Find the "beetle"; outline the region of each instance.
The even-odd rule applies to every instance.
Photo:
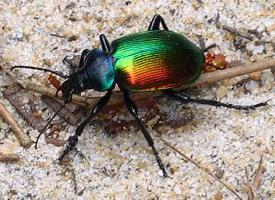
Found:
[[[102,49],[87,49],[82,52],[79,64],[76,71],[69,75],[66,75],[60,72],[42,68],[21,65],[12,67],[12,70],[16,68],[24,68],[41,70],[46,72],[50,72],[66,79],[58,90],[61,90],[64,101],[58,112],[54,114],[37,138],[35,148],[39,138],[45,130],[47,126],[58,113],[71,99],[73,94],[78,94],[86,90],[91,89],[102,92],[106,92],[104,96],[93,106],[90,112],[87,116],[76,129],[74,134],[69,137],[65,148],[59,159],[61,160],[67,154],[74,149],[85,127],[94,116],[106,105],[110,98],[116,83],[123,94],[125,104],[129,112],[135,120],[149,145],[152,149],[159,167],[162,171],[164,177],[168,176],[164,165],[154,144],[154,140],[144,126],[138,114],[138,108],[129,95],[133,92],[147,92],[160,90],[167,96],[184,103],[192,103],[204,104],[219,107],[233,108],[243,110],[255,109],[256,107],[268,105],[264,102],[248,106],[244,106],[222,103],[217,101],[205,99],[197,99],[176,90],[180,88],[187,87],[196,81],[200,77],[205,62],[204,49],[200,49],[192,42],[184,36],[169,30],[164,20],[160,15],[156,14],[151,21],[148,30],[124,36],[113,41],[110,45],[104,33],[99,36]],[[65,56],[63,62],[73,66],[73,63]],[[163,29],[159,29],[161,25]]]

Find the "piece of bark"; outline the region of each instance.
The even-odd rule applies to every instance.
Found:
[[[58,115],[68,123],[75,126],[84,116],[84,113],[82,109],[78,106],[74,104],[70,103],[69,103],[60,111]],[[47,105],[55,112],[57,112],[61,106],[60,102],[58,101],[54,98],[44,94],[41,96],[41,100]],[[70,108],[71,107],[73,108]]]
[[[43,128],[46,123],[41,116],[34,114],[39,112],[34,104],[34,98],[29,95],[24,94],[24,90],[23,89],[19,84],[15,84],[15,85],[8,88],[3,92],[4,97],[11,103],[19,114],[23,117],[25,121],[29,124],[35,129],[39,131],[43,130]]]

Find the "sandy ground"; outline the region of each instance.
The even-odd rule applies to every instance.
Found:
[[[47,67],[65,72],[68,70],[61,62],[64,56],[79,54],[83,49],[99,47],[98,35],[104,33],[111,41],[123,35],[147,29],[151,19],[155,13],[162,15],[171,30],[184,34],[197,44],[197,35],[202,35],[208,45],[214,42],[220,46],[213,51],[225,54],[228,62],[236,61],[249,62],[275,58],[274,50],[271,44],[256,44],[257,37],[253,35],[253,41],[242,39],[245,46],[243,50],[234,49],[233,41],[234,37],[227,32],[216,27],[213,22],[219,11],[221,23],[242,30],[252,29],[262,33],[262,40],[271,41],[275,39],[275,1],[235,1],[231,0],[221,1],[208,0],[196,1],[147,1],[62,1],[0,1],[0,59],[13,65],[17,64]],[[61,166],[55,162],[63,148],[46,144],[43,136],[37,150],[32,147],[26,150],[20,146],[7,124],[0,117],[0,153],[18,153],[21,158],[20,162],[11,164],[0,163],[0,199],[218,199],[236,199],[238,198],[222,185],[189,162],[183,161],[181,157],[170,149],[157,138],[158,133],[148,127],[154,138],[161,157],[167,166],[170,178],[163,179],[153,155],[140,132],[133,130],[117,134],[115,138],[111,138],[100,129],[88,126],[76,147],[84,154],[87,160],[76,154],[70,154],[71,162],[70,166]],[[206,98],[216,98],[221,101],[244,105],[256,103],[270,99],[269,106],[248,112],[197,105],[187,105],[194,118],[191,122],[178,129],[167,127],[162,137],[192,158],[215,173],[221,174],[221,179],[234,188],[242,199],[249,199],[249,186],[250,184],[256,200],[275,199],[275,137],[275,88],[274,76],[269,69],[262,73],[258,80],[247,80],[244,84],[248,92],[241,87],[231,86],[247,76],[236,78],[199,89],[198,96]],[[3,96],[1,91],[0,100],[15,117],[25,132],[34,140],[38,132],[28,125]],[[45,81],[47,74],[37,71],[21,70],[15,73],[20,81],[29,80],[35,82]],[[164,99],[159,106],[172,112],[176,109],[175,115],[185,115],[184,108],[174,102]],[[261,156],[263,173],[259,178],[261,183],[253,183]],[[74,132],[75,127],[70,126],[60,134],[65,138]],[[0,75],[2,92],[7,83],[2,70]],[[40,110],[46,107],[38,98],[36,104]],[[52,111],[44,111],[42,116],[46,119],[51,115]]]

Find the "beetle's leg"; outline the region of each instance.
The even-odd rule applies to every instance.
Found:
[[[85,59],[85,58],[90,51],[89,49],[85,49],[84,51],[83,49],[80,59],[79,66],[78,67],[79,69],[83,67]]]
[[[175,99],[181,102],[186,103],[194,103],[207,105],[212,106],[220,107],[224,107],[232,109],[245,110],[251,110],[256,108],[259,107],[268,105],[268,101],[259,103],[254,105],[247,105],[249,106],[243,105],[245,106],[240,105],[236,105],[228,103],[223,103],[218,101],[206,99],[198,99],[192,98],[188,95],[183,93],[176,92],[171,90],[168,90],[164,92],[166,95]]]
[[[148,26],[148,31],[156,30],[160,30],[160,24],[162,25],[163,29],[168,31],[169,30],[162,16],[161,16],[157,14],[156,14],[151,21],[149,27]]]
[[[163,176],[166,177],[167,177],[167,173],[164,166],[162,161],[159,156],[159,154],[154,145],[154,142],[152,138],[143,125],[141,121],[138,116],[138,112],[137,107],[134,102],[133,102],[129,96],[128,92],[126,91],[124,91],[124,100],[126,104],[126,106],[129,112],[135,119],[143,134],[145,138],[148,143],[148,144],[152,149],[158,164],[163,173]]]
[[[88,124],[92,117],[94,117],[98,112],[100,110],[106,105],[110,98],[112,93],[113,88],[111,88],[97,103],[93,108],[86,119],[76,128],[74,135],[70,136],[68,139],[66,147],[64,151],[60,157],[59,156],[59,160],[62,160],[65,155],[75,148],[76,145],[78,141],[78,137],[81,136],[86,125]]]
[[[110,45],[105,35],[103,34],[102,34],[99,36],[101,45],[104,52],[105,51],[107,53],[109,53],[111,50]]]

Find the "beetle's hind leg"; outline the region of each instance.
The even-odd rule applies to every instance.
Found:
[[[130,97],[128,91],[124,91],[124,100],[126,104],[126,106],[130,114],[133,116],[141,130],[148,144],[152,149],[158,164],[160,169],[162,170],[164,178],[168,176],[163,163],[159,156],[159,154],[154,145],[154,142],[151,136],[147,130],[146,130],[141,121],[139,117],[138,116],[138,112],[137,107]]]
[[[183,103],[194,103],[201,104],[218,107],[224,107],[232,109],[245,110],[250,110],[260,107],[268,105],[268,101],[252,105],[236,105],[228,103],[223,103],[218,101],[206,99],[199,99],[193,98],[188,95],[183,93],[177,92],[170,90],[166,90],[165,93],[166,95],[175,99]]]
[[[113,88],[112,88],[103,96],[93,108],[86,119],[76,128],[74,135],[70,136],[68,139],[67,144],[65,149],[59,158],[60,162],[62,160],[64,156],[74,149],[78,141],[78,137],[81,136],[86,125],[88,124],[92,117],[94,117],[98,112],[100,110],[106,105],[110,98],[112,93]]]
[[[168,31],[169,30],[162,16],[161,16],[157,14],[156,14],[151,21],[149,27],[148,26],[148,31],[156,30],[160,30],[160,24],[162,25],[163,29]]]

